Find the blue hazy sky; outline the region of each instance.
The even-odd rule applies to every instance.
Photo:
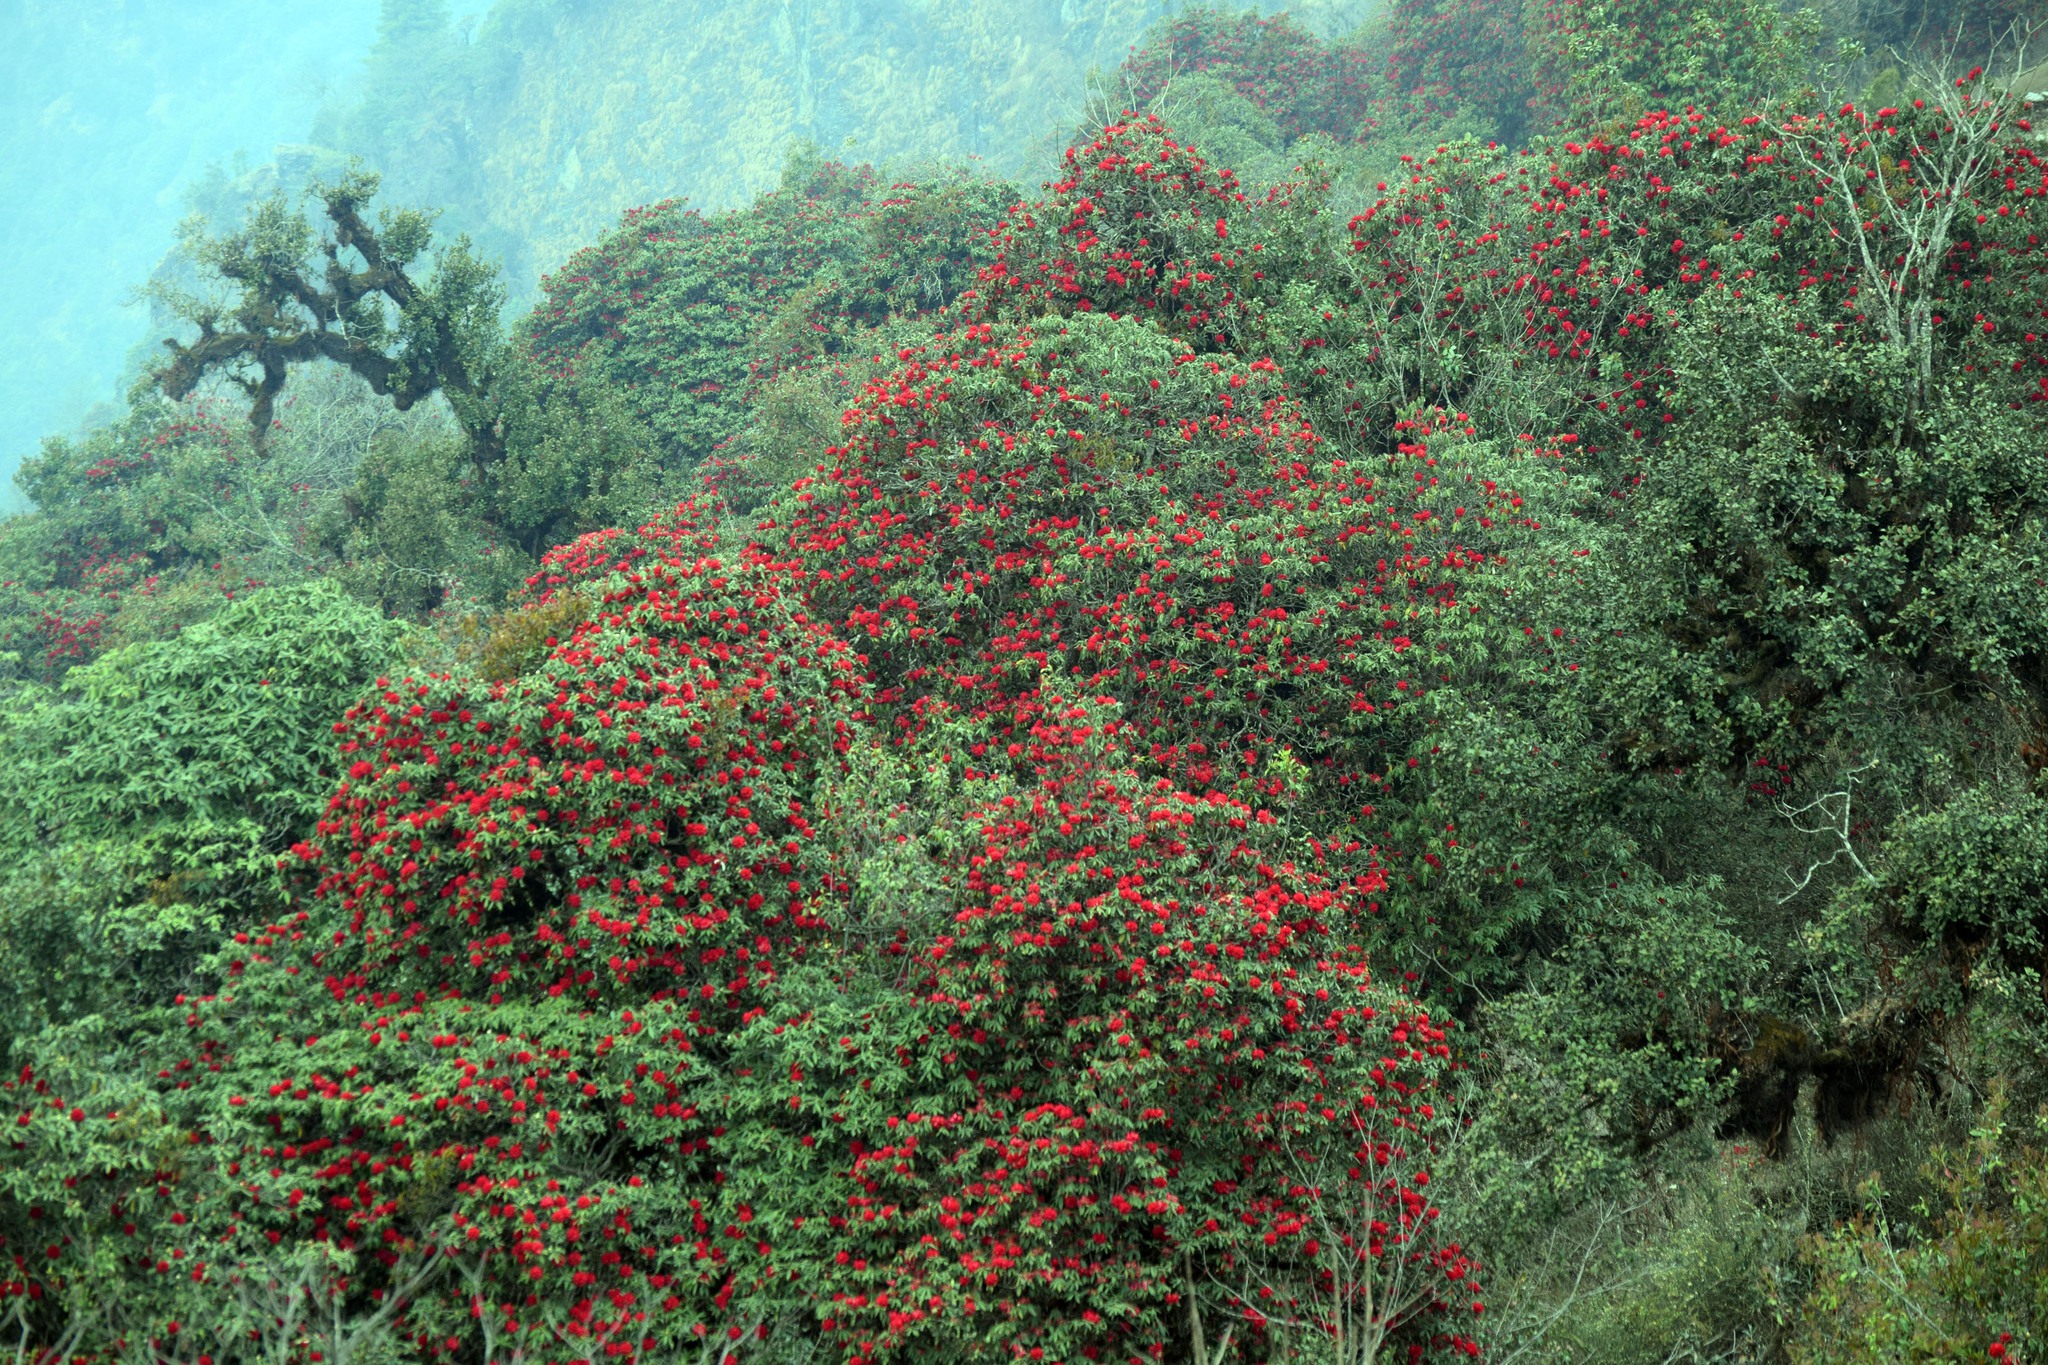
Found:
[[[116,399],[119,377],[134,345],[148,336],[146,311],[125,301],[172,245],[186,187],[212,163],[229,163],[239,150],[255,163],[268,162],[275,144],[302,141],[326,89],[354,79],[375,35],[378,0],[0,0],[0,375],[0,485],[12,506],[11,472],[45,435],[69,431],[98,404]]]

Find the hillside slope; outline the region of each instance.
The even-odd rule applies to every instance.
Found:
[[[1046,161],[1053,130],[1079,116],[1091,67],[1113,73],[1152,23],[1182,9],[1181,0],[717,0],[681,6],[659,0],[502,0],[474,30],[453,22],[445,0],[389,0],[362,102],[324,120],[315,138],[358,152],[388,171],[396,198],[447,206],[451,221],[506,258],[515,289],[603,232],[628,207],[677,196],[705,209],[741,205],[775,184],[792,143],[810,140],[828,154],[881,164],[983,158],[995,173],[1023,176]],[[1354,0],[1284,5],[1319,27],[1345,26],[1368,8]]]

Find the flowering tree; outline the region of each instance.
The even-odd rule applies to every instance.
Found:
[[[874,729],[864,663],[801,604],[794,566],[755,553],[728,569],[687,507],[635,537],[594,537],[553,558],[544,591],[584,593],[589,614],[517,679],[389,681],[337,726],[348,773],[299,858],[314,898],[275,923],[236,933],[218,992],[181,1002],[154,1080],[83,1109],[64,1065],[21,1075],[20,1152],[68,1143],[116,1155],[81,1194],[45,1191],[33,1164],[9,1168],[55,1238],[32,1281],[52,1305],[110,1302],[93,1340],[149,1340],[169,1360],[199,1322],[226,1355],[263,1343],[340,1355],[486,1336],[500,1357],[557,1359],[821,1334],[851,1359],[886,1359],[922,1343],[1084,1358],[1165,1341],[1251,1237],[1275,1252],[1235,1211],[1273,1180],[1284,1205],[1289,1156],[1339,1113],[1426,1151],[1449,1047],[1427,1014],[1370,985],[1356,940],[1375,877],[1292,862],[1271,812],[1140,776],[1114,703],[1019,699],[1002,759],[980,760],[938,711],[898,741]],[[832,809],[811,799],[863,734],[937,749],[961,795],[954,830],[890,860],[946,908],[934,921],[875,922],[831,853]],[[1451,1252],[1429,1313],[1386,1323],[1428,1345],[1462,1341],[1466,1262]],[[141,1122],[192,1154],[158,1157],[122,1138]],[[140,1263],[158,1267],[156,1293],[127,1285]],[[247,1318],[199,1308],[225,1293]],[[1406,1266],[1408,1242],[1374,1252]]]
[[[1348,46],[1324,43],[1285,14],[1267,18],[1250,11],[1234,14],[1196,7],[1166,22],[1124,65],[1134,104],[1144,107],[1178,79],[1210,73],[1221,75],[1249,102],[1272,117],[1287,143],[1314,132],[1347,141],[1358,135],[1377,92],[1365,52]]]
[[[1233,1310],[1220,1286],[1240,1283],[1252,1264],[1314,1272],[1320,1248],[1298,1209],[1297,1154],[1330,1138],[1366,1145],[1375,1216],[1357,1215],[1351,1245],[1395,1277],[1419,1274],[1416,1293],[1376,1320],[1381,1331],[1424,1346],[1453,1345],[1471,1332],[1473,1293],[1462,1257],[1406,1204],[1428,1183],[1427,1154],[1448,1128],[1443,1024],[1371,985],[1355,943],[1366,913],[1340,880],[1268,855],[1271,813],[1130,772],[1132,728],[1111,703],[1046,697],[1025,706],[1016,758],[959,756],[960,729],[940,721],[931,737],[956,755],[923,781],[958,781],[966,799],[950,831],[929,832],[890,860],[897,875],[924,858],[947,911],[925,926],[905,917],[840,961],[837,991],[804,990],[802,1013],[760,1020],[746,1048],[758,1075],[790,1081],[752,1093],[753,1120],[794,1138],[796,1163],[753,1163],[732,1173],[759,1218],[802,1230],[780,1242],[801,1283],[832,1286],[822,1327],[856,1359],[885,1359],[923,1344],[945,1353],[1099,1360],[1154,1353]],[[1374,1236],[1370,1223],[1406,1213],[1415,1235]],[[1403,1171],[1382,1169],[1390,1140],[1411,1160]]]

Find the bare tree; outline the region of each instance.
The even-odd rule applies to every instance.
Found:
[[[1392,1358],[1392,1346],[1404,1333],[1432,1317],[1471,1268],[1441,1221],[1441,1209],[1429,1192],[1429,1170],[1445,1153],[1431,1135],[1437,1125],[1389,1114],[1385,1123],[1369,1122],[1368,1111],[1354,1111],[1308,1149],[1287,1150],[1279,1155],[1285,1212],[1272,1219],[1277,1236],[1272,1254],[1256,1260],[1239,1257],[1222,1277],[1210,1269],[1208,1293],[1189,1295],[1196,1365],[1211,1365],[1225,1359],[1233,1335],[1255,1332],[1268,1340],[1268,1359],[1312,1365],[1375,1365]],[[1205,1296],[1228,1325],[1212,1351],[1197,1301]]]
[[[1852,804],[1857,778],[1877,765],[1874,761],[1849,771],[1838,789],[1818,795],[1808,802],[1795,806],[1785,800],[1779,803],[1780,811],[1801,834],[1826,836],[1831,846],[1828,856],[1810,862],[1801,875],[1785,874],[1792,887],[1778,902],[1781,906],[1793,899],[1809,885],[1816,873],[1846,857],[1864,880],[1876,880],[1852,844]]]
[[[1986,80],[1983,66],[1958,79],[1943,70],[1959,50],[1952,42],[1945,63],[1904,62],[1916,103],[1929,109],[1856,112],[1846,104],[1839,116],[1797,119],[1787,127],[1788,143],[1831,210],[1830,230],[1854,244],[1870,310],[1886,341],[1907,366],[1909,394],[1896,419],[1893,440],[1902,442],[1906,425],[1925,404],[1933,381],[1934,311],[1939,272],[1979,194],[2002,164],[1998,149],[2025,97],[2007,80]],[[2030,42],[2047,24],[2014,26],[1994,47],[1989,67],[2009,72],[2025,70]]]

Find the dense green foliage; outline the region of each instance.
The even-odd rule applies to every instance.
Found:
[[[424,213],[372,212],[366,172],[188,237],[189,328],[122,424],[47,448],[21,479],[39,509],[0,530],[9,719],[0,727],[12,1139],[0,1153],[5,1309],[24,1358],[181,1362],[705,1360],[1330,1362],[1472,1357],[1592,1362],[2032,1360],[2048,1349],[2048,1066],[2048,246],[2048,165],[2007,35],[1960,71],[1815,46],[1830,14],[1405,0],[1336,39],[1279,18],[1192,11],[1164,23],[1121,72],[1134,109],[1098,109],[1028,193],[968,170],[880,171],[794,150],[778,188],[737,211],[640,208],[550,276],[531,313],[499,326],[491,275]],[[379,81],[457,80],[441,6],[390,6]]]
[[[129,1014],[190,983],[225,929],[266,914],[277,895],[276,860],[322,806],[318,793],[334,779],[329,719],[381,670],[397,661],[404,630],[324,583],[251,591],[218,615],[169,639],[132,642],[67,675],[58,687],[16,687],[0,733],[6,816],[0,835],[7,870],[0,897],[6,920],[5,1012],[10,1057],[21,1058],[39,1032],[99,1014],[110,1028],[126,1029]]]
[[[673,202],[628,212],[612,237],[579,253],[548,279],[525,330],[534,361],[559,380],[591,377],[628,394],[658,441],[664,464],[691,468],[713,459],[740,434],[762,386],[782,375],[874,346],[873,329],[934,311],[956,297],[987,258],[985,227],[1014,196],[1001,186],[955,174],[884,186],[871,169],[823,162],[802,148],[787,167],[782,187],[742,211],[707,217]]]

